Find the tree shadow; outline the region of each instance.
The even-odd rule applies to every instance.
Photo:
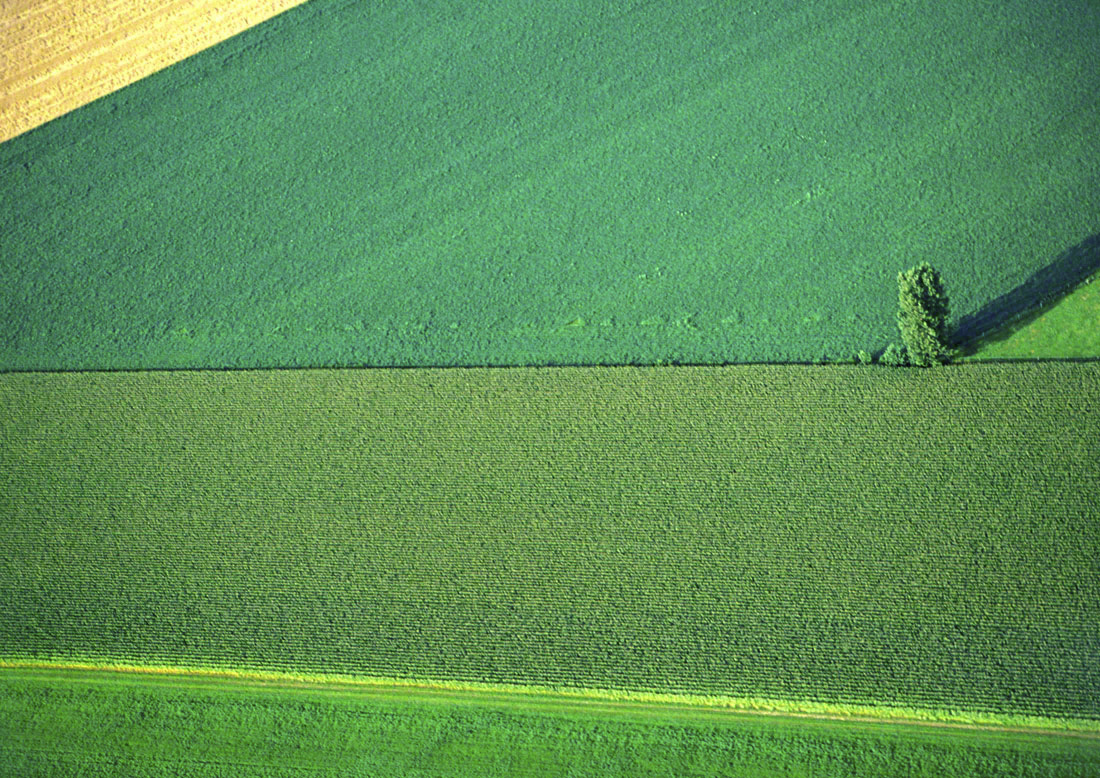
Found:
[[[1042,308],[1073,291],[1100,270],[1100,234],[1095,234],[1060,254],[1055,261],[1038,271],[1018,287],[986,304],[977,311],[961,318],[953,332],[951,345],[966,354],[971,346],[999,331],[1037,318]]]

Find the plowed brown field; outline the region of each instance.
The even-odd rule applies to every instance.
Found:
[[[306,0],[8,0],[0,11],[0,143],[212,46],[299,4]]]

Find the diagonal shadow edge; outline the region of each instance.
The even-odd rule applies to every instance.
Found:
[[[1007,293],[991,301],[975,312],[963,316],[956,325],[952,337],[952,347],[962,348],[1025,317],[1030,313],[1056,299],[1069,293],[1088,281],[1100,268],[1100,234],[1094,234],[1078,244],[1062,252],[1055,261],[1036,272],[1026,281]]]

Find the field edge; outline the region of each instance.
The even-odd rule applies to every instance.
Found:
[[[822,702],[589,688],[460,682],[426,678],[405,678],[339,674],[297,673],[215,666],[145,665],[89,660],[69,661],[0,657],[0,680],[23,671],[34,678],[86,676],[90,679],[125,678],[162,681],[200,681],[244,687],[371,694],[394,694],[471,705],[500,704],[586,708],[598,707],[625,713],[658,711],[722,715],[768,716],[825,721],[945,727],[958,729],[1072,736],[1100,739],[1100,720],[890,706],[846,705]]]

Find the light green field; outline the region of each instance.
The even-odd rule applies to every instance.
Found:
[[[604,702],[544,696],[460,693],[423,689],[392,690],[335,685],[295,686],[224,679],[7,669],[0,672],[0,760],[12,774],[98,776],[195,774],[236,777],[293,775],[436,776],[666,776],[689,777],[812,776],[938,777],[1085,776],[1100,772],[1098,733],[1010,732],[913,724],[837,721],[733,713],[700,707]]]
[[[241,668],[696,694],[1100,719],[1100,584],[1095,553],[1100,544],[1100,365],[964,365],[931,371],[830,367],[229,372],[7,375],[0,380],[4,424],[0,492],[0,599],[8,604],[0,638],[5,657]]]
[[[1097,359],[1100,354],[1100,276],[1096,276],[1071,293],[1051,304],[1031,313],[1018,322],[972,344],[963,351],[962,361],[1009,359]]]

